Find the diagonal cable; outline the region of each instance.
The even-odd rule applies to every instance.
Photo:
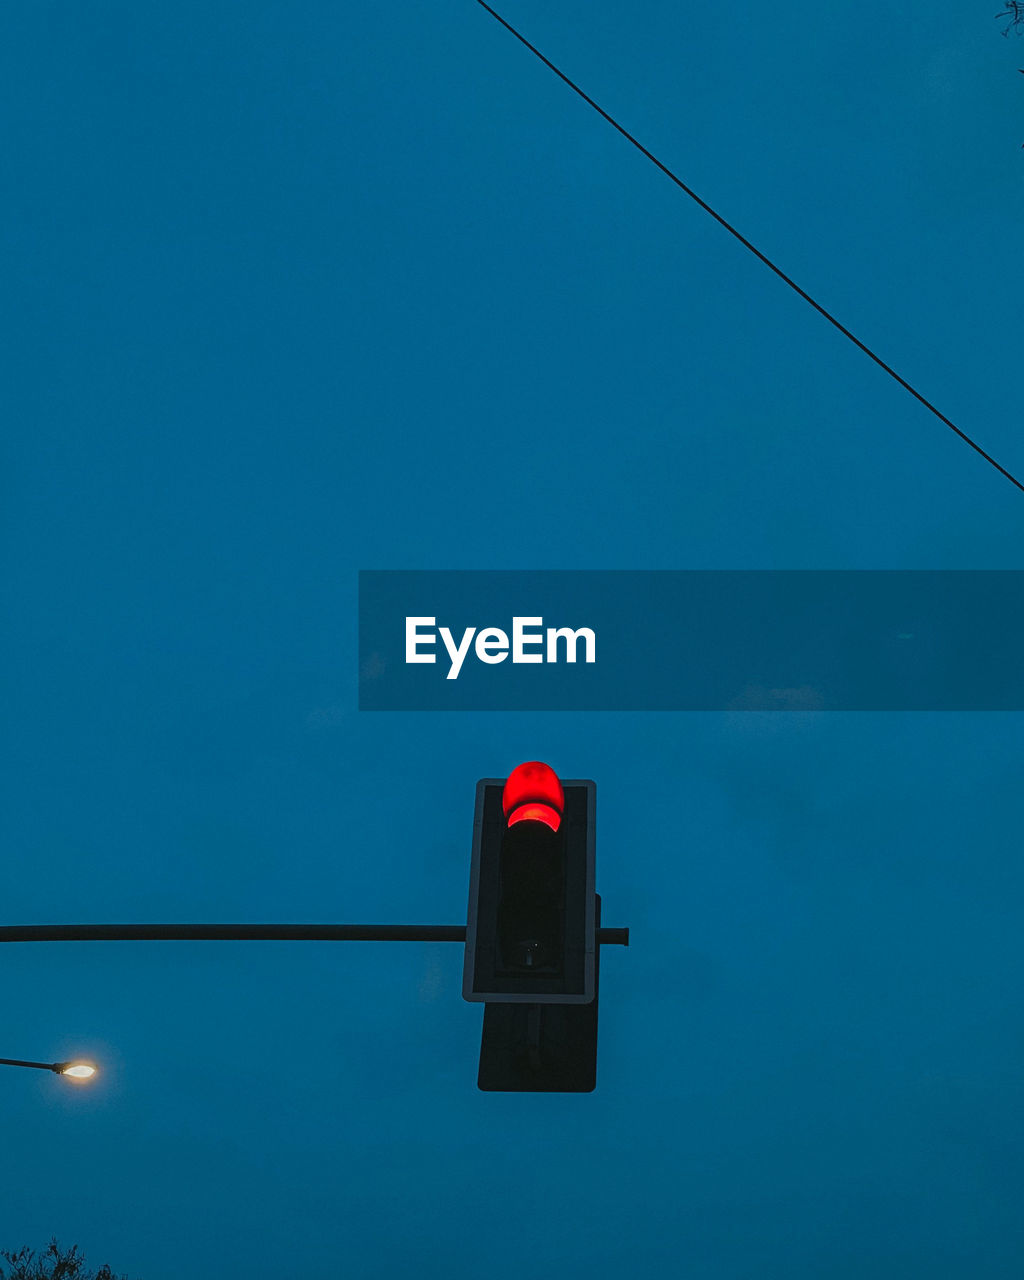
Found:
[[[688,186],[673,172],[600,106],[509,23],[483,0],[476,0],[479,4],[590,106],[693,200],[827,320],[949,428],[1020,490],[1024,491],[1024,484],[1002,466],[882,359],[803,289]]]

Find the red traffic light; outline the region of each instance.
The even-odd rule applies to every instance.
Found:
[[[503,790],[502,805],[508,826],[527,820],[543,822],[556,832],[559,828],[564,808],[564,794],[561,782],[549,765],[535,761],[521,764],[508,777]]]

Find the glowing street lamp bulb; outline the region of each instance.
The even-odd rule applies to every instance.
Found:
[[[89,1079],[95,1074],[96,1070],[93,1066],[82,1063],[77,1063],[66,1067],[62,1070],[61,1074],[80,1080]]]

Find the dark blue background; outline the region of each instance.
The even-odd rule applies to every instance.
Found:
[[[598,886],[609,926],[630,925],[632,944],[602,962],[599,1087],[585,1097],[483,1095],[474,1088],[482,1012],[460,999],[462,953],[456,944],[33,944],[1,948],[4,1057],[96,1056],[103,1073],[91,1087],[4,1067],[0,1243],[42,1245],[52,1235],[145,1280],[193,1274],[514,1277],[536,1270],[595,1280],[669,1273],[703,1280],[1017,1279],[1022,1252],[1021,721],[1017,714],[367,714],[356,711],[358,569],[1021,569],[1022,495],[809,309],[473,4],[47,3],[10,7],[2,44],[4,309],[2,916],[7,922],[233,920],[459,923],[466,910],[474,783],[534,757],[599,784]],[[1021,54],[982,5],[728,6],[515,0],[508,16],[700,192],[1010,469],[1024,472],[1020,427]]]

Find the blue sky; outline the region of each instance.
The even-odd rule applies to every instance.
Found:
[[[1021,568],[1022,495],[810,310],[470,1],[383,5],[39,3],[9,14],[2,53],[5,425],[3,436],[4,921],[298,921],[459,923],[466,908],[474,783],[532,757],[599,783],[598,885],[608,925],[630,925],[632,946],[603,957],[598,1090],[591,1096],[484,1095],[474,1088],[482,1011],[460,999],[462,953],[456,944],[31,944],[3,948],[3,1057],[96,1056],[104,1075],[87,1091],[43,1073],[6,1071],[0,1248],[58,1238],[133,1276],[347,1274],[378,1280],[418,1272],[512,1280],[528,1265],[575,1278],[672,1273],[712,1279],[1015,1276],[1022,1239],[1020,716],[1009,714],[380,714],[356,711],[356,571],[373,568]],[[875,0],[836,12],[813,4],[705,6],[514,2],[505,15],[703,196],[1010,470],[1024,473],[1019,380],[1022,52],[980,3],[898,13]]]

